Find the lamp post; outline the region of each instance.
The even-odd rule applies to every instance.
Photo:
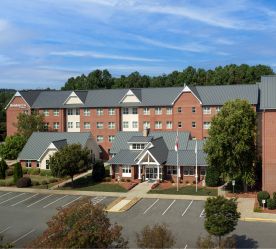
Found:
[[[266,201],[264,198],[262,201],[263,210],[264,210]]]
[[[235,181],[236,180],[232,180],[232,184],[233,192],[234,194]]]

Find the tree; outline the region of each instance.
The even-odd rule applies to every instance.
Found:
[[[28,246],[31,248],[126,248],[128,243],[121,235],[122,227],[116,224],[111,224],[106,212],[101,205],[93,205],[90,198],[85,198],[85,199],[75,202],[66,208],[59,209],[59,212],[47,223],[48,227],[45,232]]]
[[[13,178],[15,185],[19,179],[23,177],[23,171],[21,166],[19,162],[14,165],[13,174]]]
[[[220,182],[220,172],[217,170],[218,169],[210,165],[207,167],[206,178],[206,182],[207,186],[214,187],[219,186]]]
[[[74,175],[88,169],[90,159],[89,156],[89,152],[86,148],[84,149],[83,150],[80,144],[71,144],[65,146],[54,154],[54,155],[50,157],[49,161],[49,165],[53,176],[58,177],[62,177],[69,176],[71,177],[72,185],[73,187],[73,179]]]
[[[92,178],[94,181],[98,182],[102,180],[105,176],[105,169],[104,165],[102,161],[99,161],[97,162],[93,165]]]
[[[5,159],[16,159],[26,143],[27,139],[25,137],[18,135],[14,135],[16,136],[12,136],[6,137],[5,142],[5,143],[0,145],[0,156]]]
[[[148,225],[143,228],[141,232],[136,234],[136,238],[137,246],[140,248],[172,248],[175,244],[175,239],[171,232],[167,227],[165,224],[159,225],[160,224],[156,224],[151,227]]]
[[[237,204],[236,199],[227,199],[222,196],[216,196],[218,197],[208,198],[205,204],[205,219],[204,226],[208,233],[212,235],[217,236],[219,240],[219,247],[221,244],[221,237],[226,235],[233,231],[234,231],[240,217],[240,213],[237,210]]]
[[[204,145],[204,150],[207,154],[207,160],[208,166],[215,168],[226,178],[234,179],[239,178],[244,182],[245,186],[249,185],[253,186],[255,182],[255,169],[256,135],[256,114],[251,105],[245,100],[236,99],[226,102],[219,113],[212,119],[211,126],[209,130],[209,137]]]
[[[20,113],[17,118],[18,119],[17,126],[18,134],[19,134],[27,138],[29,138],[33,132],[38,131],[43,131],[45,130],[44,125],[44,117],[42,114],[32,113],[30,114]]]
[[[6,171],[8,168],[8,167],[4,159],[1,159],[0,164],[0,179],[5,179],[6,177]]]

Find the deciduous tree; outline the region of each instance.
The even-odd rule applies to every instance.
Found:
[[[14,135],[16,136],[10,136],[6,137],[5,142],[6,143],[1,144],[0,147],[0,156],[5,159],[16,159],[23,148],[26,142],[27,141],[25,137],[18,135]]]

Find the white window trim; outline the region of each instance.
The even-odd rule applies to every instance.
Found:
[[[122,177],[131,177],[131,166],[129,165],[122,165]],[[124,173],[124,171],[127,171],[127,173]]]

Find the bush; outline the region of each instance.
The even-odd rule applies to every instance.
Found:
[[[49,183],[53,183],[58,182],[58,179],[56,178],[50,178],[49,181]]]
[[[13,174],[14,172],[13,177],[15,185],[19,179],[23,177],[23,173],[22,168],[20,164],[21,163],[16,163],[14,166],[14,170]]]
[[[39,175],[40,173],[40,168],[31,168],[27,170],[27,173],[31,175]]]
[[[4,180],[0,180],[0,186],[3,186],[1,187],[6,186],[6,182]]]
[[[42,180],[41,183],[42,185],[46,185],[50,183],[46,180]]]
[[[109,167],[105,167],[105,176],[108,177],[110,176],[110,168]]]
[[[13,168],[8,168],[6,172],[6,176],[12,176],[14,172]]]
[[[273,199],[276,200],[276,192],[274,192],[273,195]]]
[[[22,169],[23,175],[28,173],[28,169],[26,167],[22,167]]]
[[[111,177],[105,177],[104,180],[106,182],[111,182],[112,178],[111,180]]]
[[[9,180],[11,181],[6,181],[5,186],[10,187],[8,186],[13,186],[14,184],[13,180]]]
[[[40,182],[38,181],[32,180],[32,186],[36,186],[40,185]]]
[[[30,178],[28,177],[23,177],[19,179],[18,179],[16,183],[16,186],[19,188],[30,187],[32,184],[32,182]]]
[[[270,198],[270,194],[266,191],[260,191],[259,193],[258,191],[257,198],[260,206],[264,205],[262,204],[262,200],[266,200],[266,204],[267,204],[267,200]]]
[[[97,182],[102,181],[105,176],[105,168],[103,162],[99,161],[97,162],[93,165],[92,178],[95,182]]]
[[[271,198],[267,200],[267,208],[271,210],[272,210],[276,209],[276,200],[275,199],[271,199]]]
[[[6,177],[6,171],[8,168],[8,167],[4,159],[1,159],[0,164],[0,179],[5,179]]]
[[[40,176],[52,176],[51,170],[41,170],[40,168]]]
[[[206,178],[206,185],[211,187],[215,187],[219,186],[220,182],[220,174],[218,170],[219,169],[217,169],[213,167],[209,166],[207,167]]]

